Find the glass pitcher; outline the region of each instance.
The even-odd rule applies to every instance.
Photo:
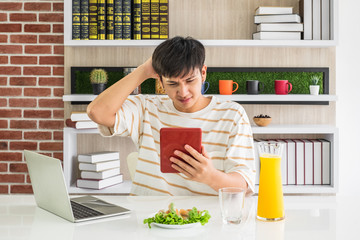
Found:
[[[260,160],[260,178],[259,185],[258,200],[257,219],[264,221],[276,221],[283,220],[285,216],[284,211],[283,193],[282,189],[281,170],[281,159],[283,148],[283,144],[274,142],[258,142],[258,148]]]

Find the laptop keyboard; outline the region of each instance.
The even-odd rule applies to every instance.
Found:
[[[71,201],[71,203],[73,214],[75,218],[76,219],[80,219],[94,217],[104,215],[103,213],[97,211],[82,205],[73,201]]]

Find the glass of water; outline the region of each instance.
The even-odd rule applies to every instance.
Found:
[[[241,188],[231,187],[226,187],[228,188],[223,188],[219,189],[219,198],[220,206],[223,222],[225,224],[240,224],[241,222],[244,204],[245,194],[245,190]]]

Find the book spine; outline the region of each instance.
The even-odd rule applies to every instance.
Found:
[[[133,39],[137,40],[141,39],[141,0],[133,0]]]
[[[167,39],[169,38],[169,34],[168,17],[168,0],[160,0],[159,5],[159,13],[160,17],[159,21],[160,25],[159,32],[160,39]]]
[[[151,35],[150,34],[150,0],[142,0],[141,9],[142,7],[141,24],[141,38],[144,39],[150,39]]]
[[[98,36],[97,35],[98,30],[97,21],[98,23],[97,14],[97,0],[89,0],[89,39],[92,40],[97,40]]]
[[[114,40],[114,0],[107,0],[106,7],[106,39],[109,40]]]
[[[312,11],[313,15],[313,29],[312,27],[313,33],[313,40],[321,40],[321,4],[320,0],[313,0],[313,7]]]
[[[131,11],[131,1],[133,0],[123,0],[123,10],[122,12],[123,16],[122,20],[123,28],[123,39],[126,40],[130,40],[131,38]]]
[[[72,3],[72,40],[80,40],[80,0],[73,0]]]
[[[151,16],[150,24],[151,28],[150,26],[151,39],[158,39],[160,38],[159,33],[159,28],[160,24],[159,20],[159,0],[151,0],[151,12],[150,16]]]
[[[81,29],[80,35],[80,39],[83,40],[89,40],[89,0],[81,0],[80,4],[80,17],[81,15],[80,22],[80,31]]]
[[[122,17],[122,0],[114,0],[114,39],[117,40],[122,40],[123,38],[123,34]]]
[[[321,39],[324,40],[330,40],[330,0],[321,0]]]
[[[98,0],[98,40],[105,40],[106,31],[105,24],[105,0]]]

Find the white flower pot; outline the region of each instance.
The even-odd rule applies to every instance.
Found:
[[[313,95],[319,95],[319,91],[320,87],[319,85],[310,85],[310,94]]]

